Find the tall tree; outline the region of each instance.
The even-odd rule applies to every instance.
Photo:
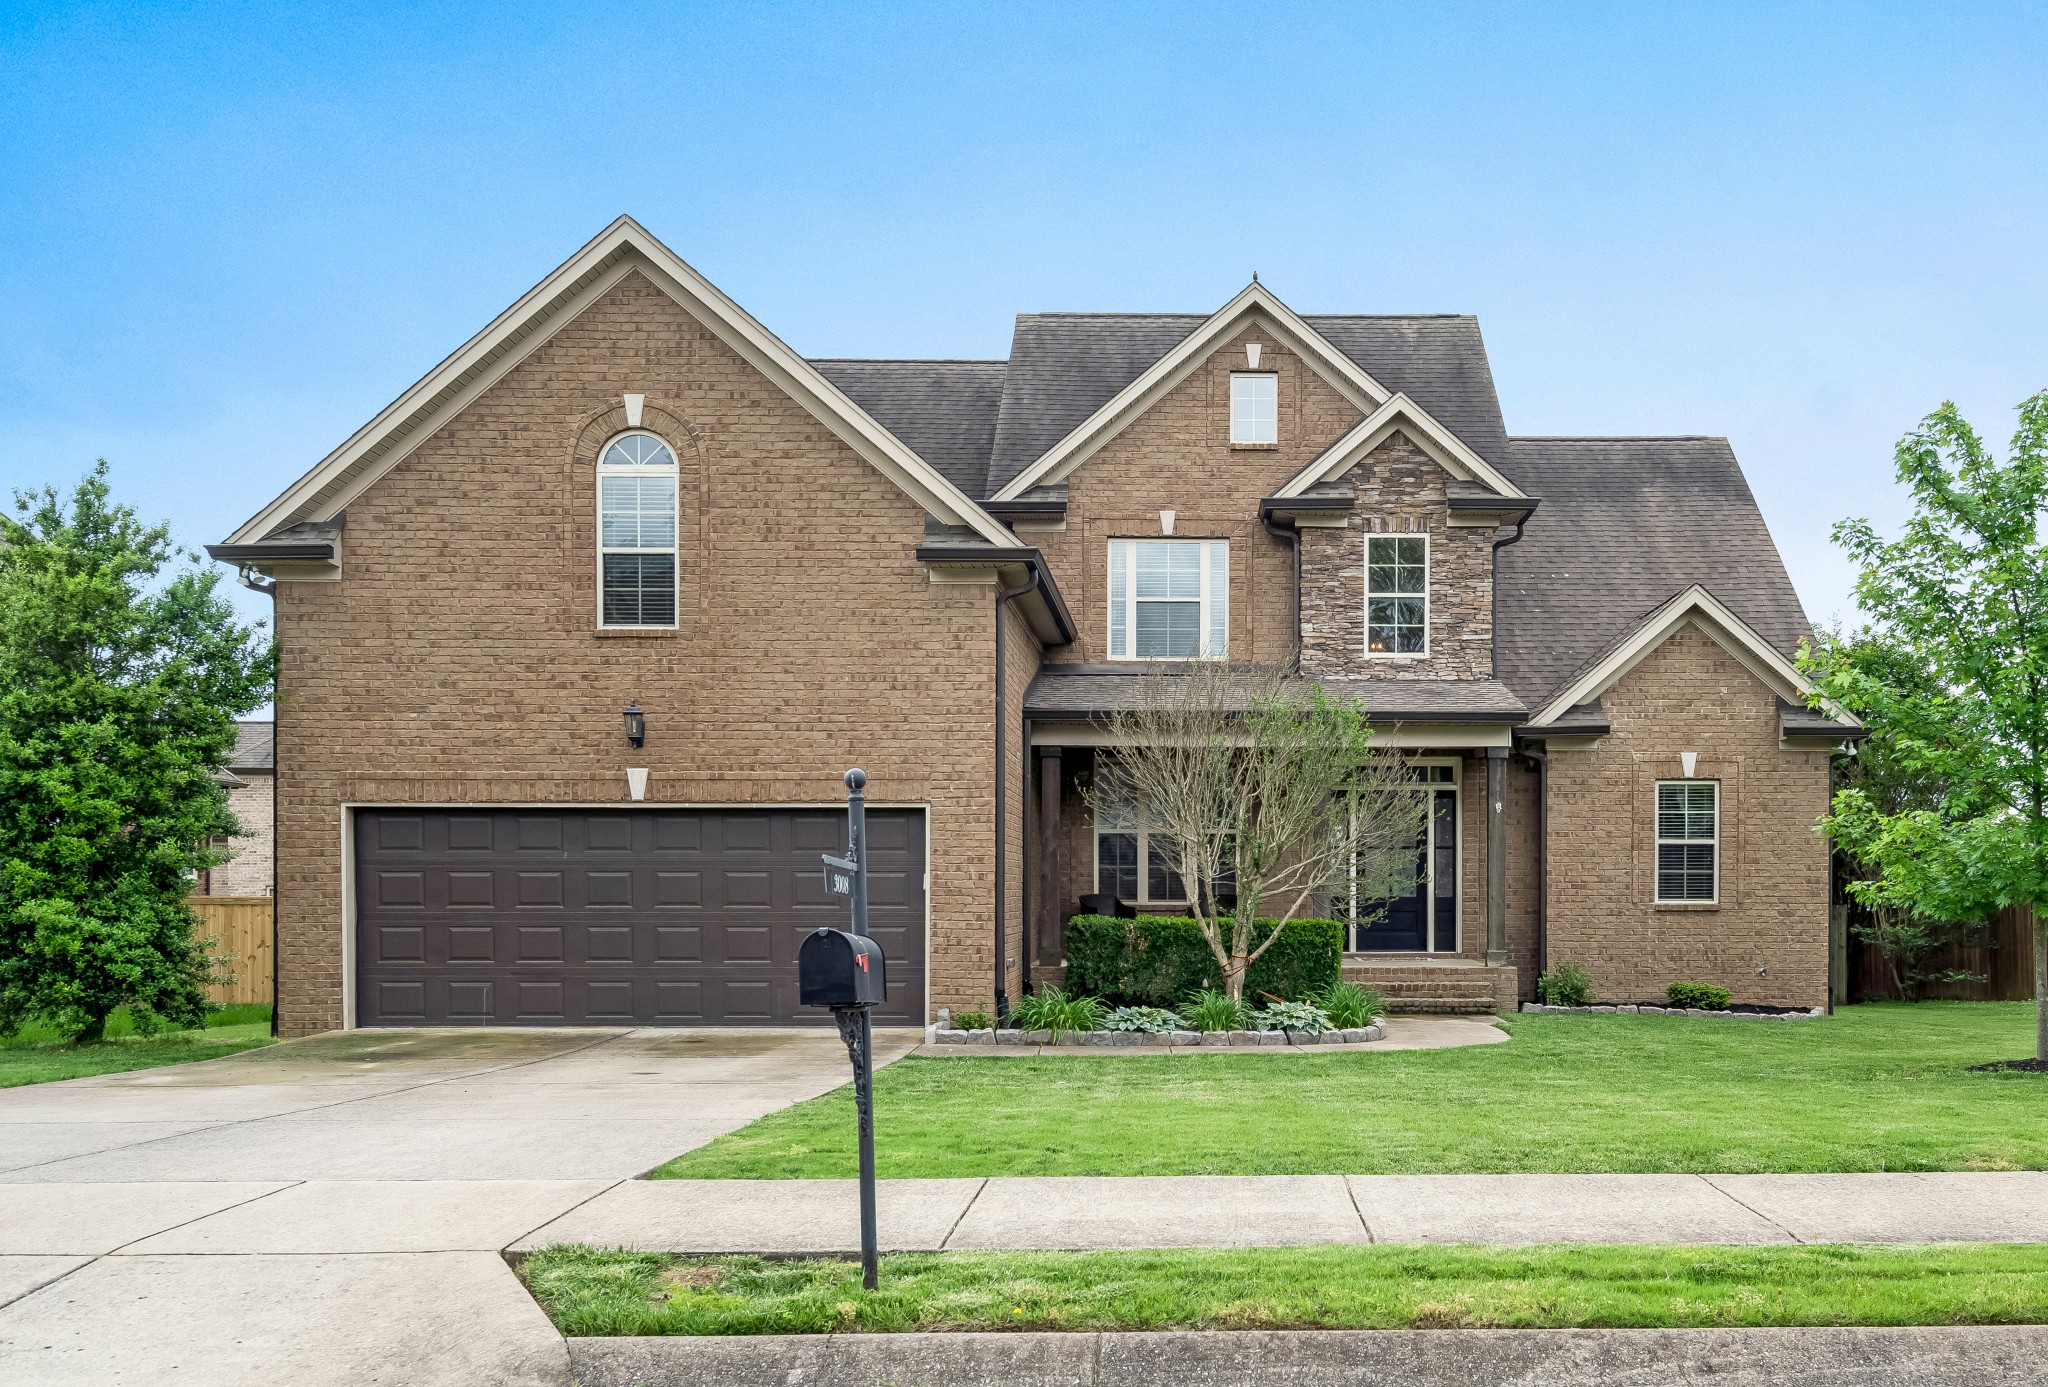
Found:
[[[1369,903],[1415,881],[1417,843],[1426,825],[1427,805],[1397,754],[1375,749],[1363,710],[1268,668],[1198,664],[1178,673],[1153,672],[1137,705],[1107,719],[1114,754],[1106,757],[1092,793],[1098,801],[1142,812],[1151,841],[1182,881],[1194,916],[1219,965],[1226,994],[1239,1000],[1248,968],[1280,934],[1279,926],[1337,898]],[[1261,940],[1259,920],[1278,922]]]
[[[216,590],[220,574],[191,565],[163,577],[174,557],[166,526],[144,526],[130,508],[112,502],[102,460],[65,501],[54,490],[15,494],[17,517],[0,516],[0,1035],[32,1017],[48,1018],[79,1042],[100,1038],[114,1009],[128,1005],[142,1030],[203,1021],[213,961],[192,932],[198,918],[184,901],[196,872],[224,860],[212,843],[238,831],[217,776],[234,746],[236,716],[264,702],[275,657],[256,631],[239,625]]]
[[[2005,460],[1994,458],[1952,404],[1946,403],[1897,445],[1897,476],[1912,495],[1913,511],[1897,539],[1882,539],[1867,520],[1843,520],[1834,537],[1858,564],[1857,598],[1889,653],[1885,661],[1850,658],[1840,647],[1822,643],[1805,657],[1822,699],[1838,702],[1882,730],[1897,772],[1936,792],[1936,805],[1885,803],[1853,782],[1836,793],[1824,827],[1851,855],[1875,868],[1875,878],[1849,887],[1866,903],[1948,920],[1967,919],[2010,904],[2036,907],[2037,1058],[2048,1063],[2048,708],[2048,546],[2042,530],[2048,499],[2048,390],[2025,401]]]

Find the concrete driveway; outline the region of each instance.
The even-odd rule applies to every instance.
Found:
[[[566,1350],[497,1251],[678,1152],[847,1081],[850,1067],[834,1030],[737,1030],[365,1031],[314,1038],[204,1063],[0,1091],[0,1383],[300,1384],[567,1383]],[[907,1053],[920,1035],[877,1032],[878,1064]]]

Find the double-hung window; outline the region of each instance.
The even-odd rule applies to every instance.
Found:
[[[600,624],[604,627],[673,627],[677,624],[678,468],[674,452],[652,434],[635,432],[620,436],[605,447],[598,465]]]
[[[1097,891],[1134,904],[1180,904],[1186,902],[1186,889],[1168,854],[1153,840],[1146,815],[1127,788],[1118,784],[1112,771],[1105,771],[1096,806]]]
[[[1231,374],[1230,440],[1232,444],[1277,444],[1277,376],[1269,373],[1240,373]]]
[[[1366,544],[1366,649],[1368,656],[1425,656],[1428,648],[1428,540],[1425,534],[1367,535]]]
[[[1227,651],[1229,567],[1227,540],[1146,540],[1122,539],[1109,542],[1109,654],[1111,659],[1223,659]]]
[[[1657,783],[1656,862],[1656,903],[1713,904],[1718,900],[1718,781],[1684,780]]]

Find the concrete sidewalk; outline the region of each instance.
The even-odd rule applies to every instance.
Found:
[[[2006,1242],[2048,1242],[2048,1172],[1734,1175],[1580,1174],[1576,1175],[1067,1177],[882,1181],[877,1195],[881,1239],[888,1250],[1084,1250],[1121,1248],[1290,1246],[1332,1243],[1636,1243],[1715,1244]],[[609,1189],[516,1242],[513,1251],[571,1242],[679,1253],[846,1253],[858,1248],[856,1187],[853,1181],[633,1181]]]

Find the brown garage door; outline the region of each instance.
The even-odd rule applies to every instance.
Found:
[[[819,855],[845,849],[845,813],[827,810],[384,809],[356,810],[357,1018],[361,1026],[494,1025],[746,1024],[825,1020],[830,1014],[798,1005],[794,958],[803,935],[820,926],[847,928],[847,902],[825,892]],[[870,929],[888,958],[888,1005],[876,1010],[877,1021],[923,1024],[924,820],[919,811],[869,811]]]

